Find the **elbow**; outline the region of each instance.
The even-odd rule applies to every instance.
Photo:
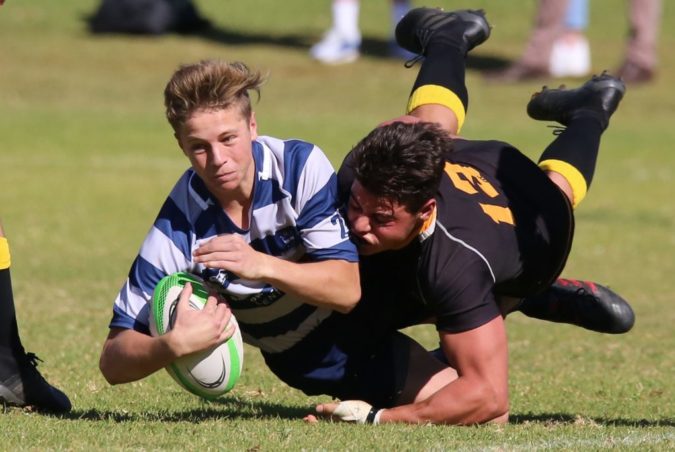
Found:
[[[348,294],[344,294],[339,305],[335,310],[343,314],[347,314],[351,312],[355,308],[359,302],[361,298],[361,293],[360,286],[357,285],[355,290],[350,291]]]
[[[115,377],[113,370],[108,361],[103,354],[99,361],[99,369],[101,373],[105,379],[109,384],[114,385],[120,383]]]
[[[333,310],[343,314],[348,314],[356,307],[360,300],[362,295],[358,264],[354,263],[342,263],[346,271],[335,272],[336,275],[341,275],[334,282],[334,286],[337,290],[333,289],[331,296],[333,298],[332,302]]]
[[[358,265],[354,265],[353,281],[345,287],[349,288],[343,295],[343,299],[342,308],[339,312],[346,314],[352,311],[357,305],[360,302],[362,294],[361,287],[360,276],[358,270]]]
[[[111,385],[115,385],[127,382],[126,380],[123,380],[122,376],[119,371],[120,366],[115,364],[115,359],[107,353],[105,348],[99,360],[99,369],[101,373],[107,382]]]
[[[508,422],[509,410],[509,398],[507,392],[500,391],[495,388],[489,387],[484,389],[481,399],[481,405],[480,413],[478,416],[477,423],[493,423],[504,424]]]
[[[124,381],[116,370],[118,367],[114,365],[111,359],[107,358],[105,354],[102,354],[99,363],[99,369],[101,373],[107,382],[111,385],[115,385],[127,382]]]
[[[508,423],[509,413],[509,405],[508,400],[496,400],[491,403],[488,410],[483,417],[480,423],[489,423],[504,424]]]

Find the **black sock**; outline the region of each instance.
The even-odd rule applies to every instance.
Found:
[[[565,177],[570,184],[574,193],[574,205],[578,204],[584,196],[591,184],[594,174],[599,150],[600,140],[603,130],[600,119],[590,113],[588,115],[582,114],[577,116],[570,120],[567,126],[544,151],[539,160],[540,166],[545,170],[556,171]]]
[[[3,349],[10,349],[16,352],[22,352],[23,350],[18,333],[17,323],[12,290],[10,273],[9,268],[0,270],[0,347]]]
[[[431,103],[439,103],[446,106],[455,112],[461,126],[468,107],[468,93],[465,83],[465,58],[463,53],[456,47],[441,43],[433,43],[427,50],[426,57],[423,61],[417,77],[412,88],[410,101],[408,107],[408,112],[420,105]],[[419,88],[432,86],[442,87],[454,94],[456,102],[448,102],[447,99],[439,98],[437,102],[429,101],[428,93],[421,102],[416,102],[415,96],[420,93]]]
[[[550,310],[551,302],[550,289],[542,293],[525,298],[523,300],[516,310],[521,312],[529,317],[540,319],[548,320],[548,315]]]

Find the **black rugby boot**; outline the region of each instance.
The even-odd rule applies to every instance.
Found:
[[[537,120],[556,121],[563,125],[567,125],[574,118],[584,114],[596,117],[600,120],[603,131],[607,127],[610,118],[617,108],[625,92],[625,85],[622,80],[605,72],[598,76],[594,76],[580,87],[575,89],[566,89],[562,86],[557,89],[550,89],[544,86],[542,90],[534,94],[527,106],[527,112],[530,117]]]
[[[526,298],[517,310],[530,317],[555,322],[573,324],[592,331],[611,334],[620,334],[628,332],[633,326],[635,321],[635,315],[628,302],[607,287],[588,281],[565,279],[560,278],[547,291],[534,297]]]
[[[39,358],[32,353],[20,353],[16,356],[9,350],[3,347],[0,350],[0,403],[17,406],[31,406],[40,411],[63,413],[70,411],[71,405],[69,398],[61,391],[51,385],[45,380],[37,369]]]
[[[425,55],[426,50],[431,42],[442,42],[456,47],[465,54],[488,39],[490,32],[490,26],[485,17],[484,10],[462,10],[446,12],[436,8],[421,8],[411,9],[398,23],[395,30],[396,41],[403,48],[411,52],[421,55]]]

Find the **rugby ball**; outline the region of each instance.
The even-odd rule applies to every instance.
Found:
[[[243,366],[243,346],[241,334],[236,320],[233,315],[229,323],[234,323],[236,329],[232,337],[225,342],[210,349],[182,357],[166,367],[167,371],[179,385],[188,391],[200,397],[207,399],[214,399],[228,392],[233,388],[240,376]],[[197,310],[202,310],[207,301],[208,292],[201,279],[194,275],[187,273],[180,272],[166,276],[160,280],[154,291],[150,311],[150,331],[153,336],[157,336],[167,333],[174,326],[176,307],[180,294],[186,283],[191,283],[193,292],[189,300],[190,307]]]

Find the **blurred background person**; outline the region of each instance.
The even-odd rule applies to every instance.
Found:
[[[362,37],[359,26],[359,13],[360,7],[359,0],[332,0],[332,26],[324,35],[323,39],[310,48],[310,56],[314,59],[325,64],[344,64],[353,62],[359,58]],[[389,47],[389,54],[393,57],[406,59],[414,57],[414,55],[399,47],[393,38],[393,30],[398,22],[411,8],[409,0],[391,0],[391,12],[390,16],[391,28]]]
[[[585,31],[588,26],[588,17],[589,13],[588,0],[568,0],[567,9],[564,20],[562,35],[556,38],[553,44],[549,58],[549,72],[552,77],[585,77],[591,73],[591,55],[589,42],[585,35]]]
[[[662,0],[630,0],[628,7],[629,11],[629,33],[623,62],[616,73],[627,83],[642,83],[650,81],[655,77],[658,63],[658,37],[662,7]]]
[[[589,5],[587,0],[539,0],[534,27],[521,57],[507,68],[487,74],[489,80],[499,82],[515,82],[548,77],[583,77],[591,73],[591,55],[590,46],[584,32],[588,25]],[[654,79],[658,62],[657,42],[662,6],[662,0],[628,0],[628,11],[629,31],[623,61],[615,73],[627,83],[643,83]]]
[[[174,32],[187,34],[199,32],[210,28],[210,22],[201,16],[192,0],[102,0],[95,12],[87,19],[90,31],[94,33],[142,34],[155,35]]]
[[[555,42],[565,34],[565,20],[570,0],[539,0],[534,25],[527,42],[524,51],[519,59],[504,69],[492,72],[485,75],[489,80],[499,82],[515,82],[546,77],[550,75],[550,63],[552,51]]]

